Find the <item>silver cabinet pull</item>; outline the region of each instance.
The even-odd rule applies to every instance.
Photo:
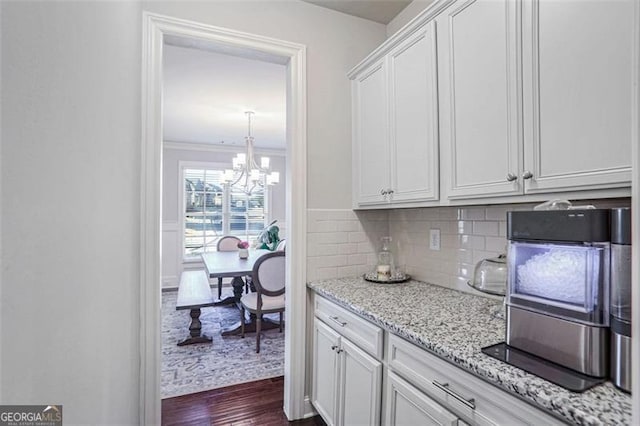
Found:
[[[336,316],[330,316],[329,318],[336,323],[342,327],[346,326],[347,324],[347,322],[342,321]]]
[[[476,409],[475,403],[475,398],[466,399],[453,391],[449,388],[449,384],[447,383],[442,384],[436,381],[432,381],[432,384],[441,390],[459,401],[470,408],[474,410]]]
[[[386,195],[387,193],[387,191],[383,189],[381,189],[380,194],[382,195]]]
[[[517,180],[517,175],[516,175],[512,173],[508,173],[506,179],[507,181],[511,182]]]
[[[529,171],[525,171],[522,176],[522,178],[526,180],[527,179],[531,179],[533,176],[533,174]]]
[[[394,192],[394,190],[390,189],[388,189],[387,192],[389,194],[393,194]]]

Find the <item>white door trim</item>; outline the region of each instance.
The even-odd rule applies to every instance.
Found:
[[[160,317],[161,265],[162,129],[161,110],[163,37],[168,36],[182,37],[217,44],[226,48],[246,50],[281,59],[287,66],[287,146],[286,189],[288,196],[286,220],[288,226],[287,257],[287,284],[286,299],[287,319],[285,341],[285,376],[284,409],[288,419],[298,419],[305,415],[305,397],[306,251],[306,211],[307,207],[306,136],[306,47],[302,45],[151,13],[143,12],[142,57],[142,126],[141,155],[140,314],[140,424],[160,424],[160,370],[161,362]]]
[[[632,283],[637,284],[640,279],[640,117],[640,2],[635,1],[634,20],[633,69],[634,88],[632,111],[632,220],[632,269]],[[632,330],[632,424],[640,424],[640,326],[640,289],[639,285],[632,285],[632,321],[635,325]]]

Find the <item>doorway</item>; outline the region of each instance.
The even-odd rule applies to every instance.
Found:
[[[141,359],[141,420],[142,424],[158,424],[160,420],[160,316],[162,189],[162,67],[164,43],[167,38],[175,37],[190,40],[192,47],[215,46],[220,52],[285,65],[287,77],[286,146],[286,190],[288,202],[285,213],[287,226],[286,308],[287,318],[285,337],[284,394],[284,411],[289,419],[301,418],[310,411],[305,396],[305,390],[306,246],[306,87],[305,48],[301,45],[153,14],[145,13],[143,17],[143,111],[141,230],[141,341],[140,345]]]
[[[212,294],[202,296],[216,301],[216,306],[202,306],[199,318],[202,338],[189,337],[190,311],[178,305],[178,285],[184,279],[180,291],[185,293],[188,278],[206,271],[203,257],[216,260],[220,250],[238,252],[237,244],[243,241],[257,249],[259,236],[268,227],[275,240],[270,249],[276,249],[275,239],[286,240],[286,67],[278,63],[254,59],[253,52],[238,52],[241,56],[221,52],[218,44],[192,46],[192,38],[164,37],[162,87],[163,146],[162,263],[162,351],[161,398],[166,399],[284,375],[284,334],[275,330],[261,332],[261,350],[256,354],[254,333],[241,338],[233,328],[241,320],[230,278],[211,278]],[[266,314],[267,325],[271,327],[280,322],[278,314]],[[239,260],[236,253],[231,262]]]

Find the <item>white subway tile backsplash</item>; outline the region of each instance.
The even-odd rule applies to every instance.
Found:
[[[489,251],[501,253],[506,252],[507,241],[505,237],[485,237],[485,247],[487,251]]]
[[[416,209],[411,213],[403,211],[390,211],[389,216],[389,233],[398,243],[396,254],[398,264],[405,264],[407,272],[418,279],[467,292],[477,292],[466,284],[472,279],[476,263],[483,258],[494,257],[505,250],[506,242],[506,212],[523,206],[508,205],[504,206],[445,207]],[[429,229],[441,229],[441,250],[435,251],[429,249]],[[530,204],[523,208],[531,208]]]
[[[389,234],[388,211],[376,211],[356,212],[345,209],[335,210],[319,209],[309,209],[307,217],[308,221],[307,246],[307,280],[327,279],[359,275],[372,269],[375,264],[376,255],[381,237]]]
[[[307,249],[307,257],[325,256],[334,255],[335,253],[335,245],[331,244],[313,244],[308,242]],[[337,247],[343,246],[342,244]]]
[[[337,231],[344,232],[359,232],[363,231],[363,228],[359,221],[355,220],[346,220],[344,221],[338,221],[334,222],[337,226]]]
[[[388,235],[392,237],[392,247],[397,265],[401,266],[416,279],[476,294],[481,294],[467,285],[467,281],[472,279],[476,263],[482,259],[494,257],[506,250],[506,213],[511,210],[530,210],[535,204],[513,204],[509,205],[461,207],[440,207],[411,209],[354,211],[346,209],[340,210],[308,210],[307,280],[326,279],[360,275],[373,270],[377,260],[377,253],[380,248],[380,238]],[[628,205],[630,199],[611,199],[579,202],[575,204],[594,204],[598,207],[606,208],[615,206]],[[429,250],[429,229],[441,229],[441,251]]]
[[[473,231],[473,222],[471,221],[467,221],[460,220],[452,222],[452,224],[454,228],[454,233],[459,234],[471,234]]]
[[[506,221],[506,215],[508,210],[514,210],[514,206],[487,206],[485,212],[486,220]]]
[[[338,252],[338,254],[345,255],[354,254],[358,253],[358,244],[352,243],[349,243],[345,244],[340,244],[337,246]],[[331,247],[332,250],[335,250],[335,247]]]
[[[486,216],[485,215],[485,208],[479,207],[465,207],[463,208],[458,208],[457,219],[466,220],[484,220]]]
[[[499,221],[499,236],[506,237],[507,227],[507,226],[505,221],[501,221],[500,223]]]
[[[328,267],[330,268],[317,268],[315,271],[315,278],[312,279],[316,280],[331,279],[338,278],[338,274],[337,272],[338,268],[332,267]]]
[[[473,221],[473,235],[490,236],[495,236],[499,235],[499,225],[497,221]]]
[[[456,238],[458,238],[458,247],[468,249],[476,249],[485,250],[485,239],[483,236],[475,235],[468,235],[460,235]]]
[[[321,233],[334,232],[338,231],[337,221],[330,221],[318,221],[310,222],[308,228],[308,232],[313,233]]]
[[[357,218],[353,211],[349,210],[332,210],[328,211],[328,220],[335,221],[357,220]]]
[[[363,232],[351,232],[349,233],[348,234],[348,239],[349,243],[361,243],[367,241],[367,237],[365,233]]]
[[[367,255],[365,254],[352,254],[354,255],[349,255],[347,258],[347,263],[350,265],[366,265],[367,263]]]

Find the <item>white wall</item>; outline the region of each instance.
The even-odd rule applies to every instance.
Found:
[[[4,2],[0,2],[2,55],[2,136],[1,181],[2,259],[0,322],[2,403],[63,403],[66,424],[137,424],[139,420],[139,258],[141,42],[142,6],[136,2]],[[345,73],[385,39],[385,26],[295,1],[232,2],[175,2],[144,3],[146,10],[296,42],[307,45],[309,189],[309,207],[350,209],[351,138],[350,93]]]
[[[421,12],[434,2],[434,0],[415,0],[402,10],[387,26],[386,33],[388,38],[395,33],[414,18]]]
[[[140,5],[129,2],[103,3],[75,3],[1,2],[2,14],[2,227],[3,231],[1,320],[2,359],[2,403],[64,404],[64,423],[136,423],[138,418],[139,197],[140,131]]]

